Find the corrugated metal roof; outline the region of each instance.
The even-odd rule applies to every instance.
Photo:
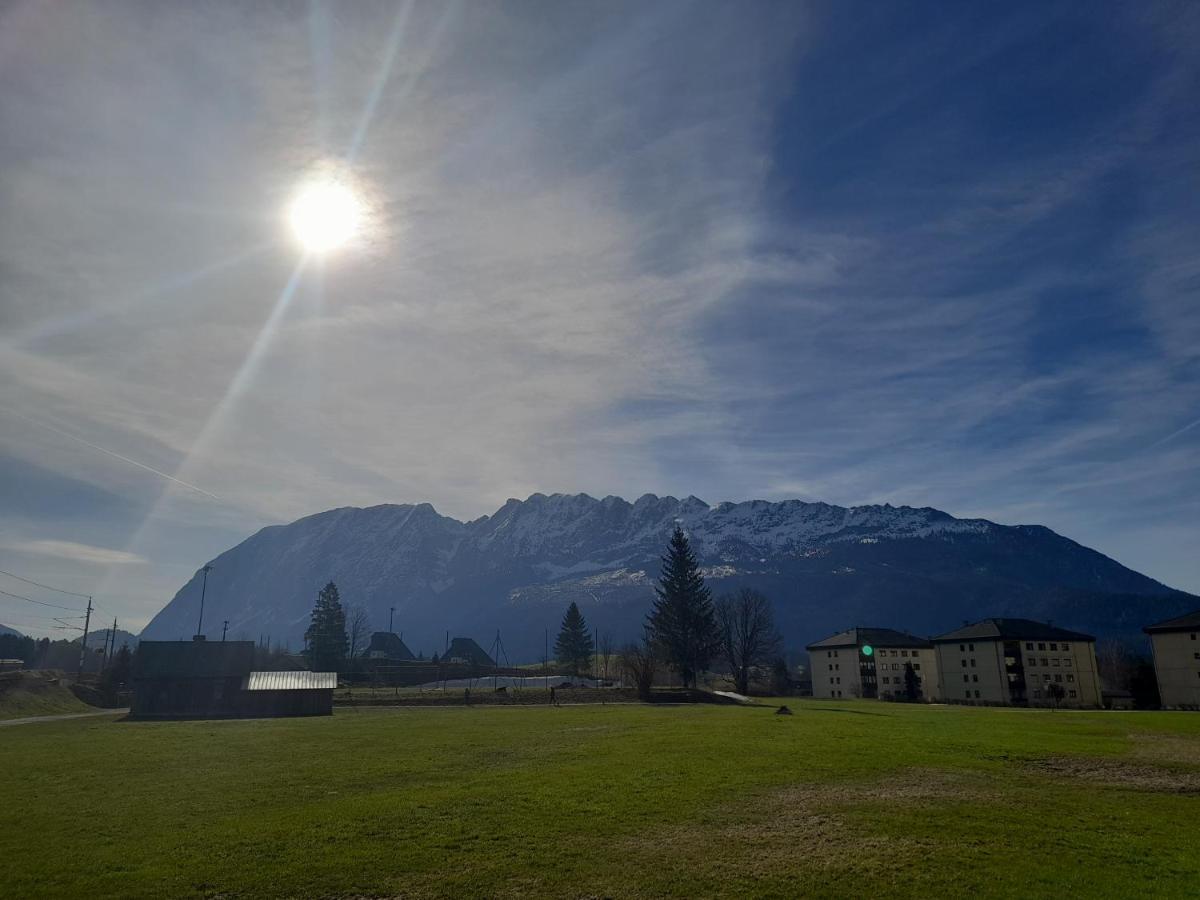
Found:
[[[262,671],[249,673],[243,684],[243,689],[248,691],[333,689],[337,687],[337,674],[332,672],[288,671]]]
[[[136,652],[134,677],[138,679],[167,678],[242,677],[252,670],[255,644],[250,641],[211,642],[207,641],[141,641]]]

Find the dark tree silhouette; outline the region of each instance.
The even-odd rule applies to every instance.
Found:
[[[915,701],[919,698],[921,693],[920,680],[915,671],[911,662],[906,662],[904,672],[904,684],[905,698],[910,701]]]
[[[685,687],[694,685],[698,675],[719,651],[720,641],[711,595],[700,572],[698,562],[681,527],[676,526],[666,555],[662,559],[662,568],[653,608],[647,618],[647,627],[651,640],[657,645],[669,667],[680,675]]]
[[[621,652],[621,663],[624,676],[636,688],[639,699],[649,700],[657,666],[656,648],[651,640],[645,638],[639,642],[632,642],[626,645]]]
[[[1066,695],[1065,690],[1062,685],[1055,683],[1051,683],[1046,686],[1047,696],[1053,701],[1056,708],[1060,706]]]
[[[581,669],[589,665],[594,649],[594,644],[584,617],[575,602],[571,602],[565,614],[555,645],[555,656],[560,665],[569,669],[573,675],[579,675]]]
[[[347,654],[349,641],[346,631],[345,612],[341,604],[338,589],[331,580],[319,593],[309,626],[304,635],[307,643],[305,654],[313,671],[339,671],[343,665]]]
[[[771,601],[760,592],[746,587],[734,594],[723,595],[716,604],[716,618],[723,656],[729,662],[737,693],[748,694],[751,669],[766,665],[779,651],[782,641],[774,623]]]

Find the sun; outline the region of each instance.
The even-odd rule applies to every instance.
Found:
[[[293,233],[306,252],[324,254],[347,244],[359,231],[363,216],[363,205],[353,190],[343,182],[332,180],[323,180],[307,184],[298,190],[289,207],[287,217]]]

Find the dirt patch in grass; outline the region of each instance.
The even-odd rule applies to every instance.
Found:
[[[1026,764],[1030,770],[1043,774],[1078,779],[1106,785],[1144,791],[1175,793],[1200,793],[1200,771],[1165,767],[1143,761],[1073,757],[1050,757],[1031,761]]]
[[[704,873],[711,878],[747,880],[781,875],[781,860],[801,859],[805,869],[848,870],[877,865],[889,859],[918,858],[925,849],[920,839],[872,834],[847,814],[856,807],[901,803],[912,805],[931,804],[963,796],[978,798],[989,790],[978,775],[916,769],[880,781],[793,784],[753,799],[717,806],[686,826],[651,831],[625,840],[622,852],[645,862],[646,871],[673,870]]]
[[[1142,759],[1200,767],[1200,738],[1171,734],[1157,734],[1135,733],[1129,735],[1133,748],[1134,755]]]

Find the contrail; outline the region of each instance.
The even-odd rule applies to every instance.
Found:
[[[1168,442],[1200,425],[1200,419],[1198,419],[1169,435],[1152,444],[1148,449],[1153,449]]]
[[[50,425],[30,418],[20,413],[5,407],[4,411],[27,422],[40,427],[121,461],[137,467],[166,479],[174,483],[203,495],[219,502],[223,502],[221,498],[201,488],[140,462],[117,453]]]

